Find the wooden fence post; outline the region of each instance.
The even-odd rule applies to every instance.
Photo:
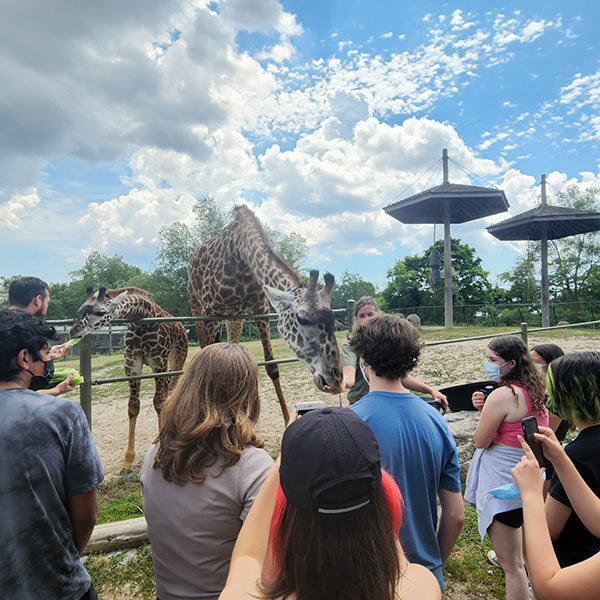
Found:
[[[349,332],[352,330],[354,319],[355,300],[351,299],[347,301],[346,316],[347,327]]]
[[[522,322],[521,325],[521,336],[522,340],[526,347],[527,345],[528,347],[528,327],[527,322]]]
[[[80,390],[80,404],[86,416],[89,425],[91,430],[92,424],[92,406],[91,373],[91,358],[92,338],[91,334],[84,336],[80,343],[80,375],[84,378],[84,382],[79,386]]]

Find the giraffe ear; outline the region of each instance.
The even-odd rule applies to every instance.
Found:
[[[126,290],[115,297],[111,298],[110,305],[113,306],[118,306],[125,298],[127,294]]]
[[[267,285],[263,285],[263,289],[269,300],[271,304],[275,309],[278,313],[280,308],[288,308],[292,305],[294,296],[290,293]]]

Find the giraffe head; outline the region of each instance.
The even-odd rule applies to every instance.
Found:
[[[342,377],[338,347],[335,335],[335,317],[330,307],[331,295],[334,284],[334,277],[329,272],[324,275],[325,285],[324,289],[317,291],[318,270],[311,270],[308,287],[301,286],[289,291],[284,291],[266,285],[262,287],[278,315],[278,330],[294,354],[310,368],[316,385],[321,391],[326,384],[335,392],[343,392],[341,383]]]
[[[79,309],[79,314],[78,318],[70,330],[70,337],[81,337],[98,330],[113,320],[119,317],[121,305],[127,294],[127,290],[114,296],[107,294],[105,287],[101,287],[96,294],[91,286],[86,289],[86,299]]]

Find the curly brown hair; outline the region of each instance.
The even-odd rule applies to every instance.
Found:
[[[247,349],[237,344],[229,343],[218,343],[203,348],[192,360],[165,403],[161,417],[161,429],[156,441],[158,445],[153,468],[160,469],[164,478],[168,481],[181,485],[187,482],[202,483],[206,476],[204,469],[217,463],[224,469],[237,463],[246,446],[264,447],[255,430],[260,411],[258,391],[258,370],[257,363]]]
[[[393,314],[377,314],[360,325],[349,337],[350,348],[356,354],[362,357],[367,364],[374,370],[377,376],[389,379],[399,379],[404,377],[417,365],[421,349],[424,343],[419,336],[418,330],[403,317]]]
[[[516,365],[500,378],[501,384],[510,388],[516,401],[519,400],[512,385],[522,386],[527,390],[534,412],[540,412],[544,409],[545,389],[544,382],[534,363],[526,346],[521,339],[515,336],[506,335],[495,338],[487,346],[505,361],[515,360]]]

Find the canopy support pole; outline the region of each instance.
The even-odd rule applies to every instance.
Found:
[[[451,246],[450,223],[450,212],[449,199],[445,199],[444,202],[444,292],[445,328],[453,328],[453,323],[452,271],[451,258]]]
[[[547,227],[545,224],[542,228],[541,243],[541,298],[542,320],[542,327],[549,327],[549,293],[548,270],[548,238]],[[544,173],[541,177],[541,205],[547,205],[546,192],[546,176]]]

